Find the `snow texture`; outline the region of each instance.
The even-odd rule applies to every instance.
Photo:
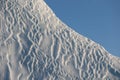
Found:
[[[120,58],[113,56],[110,54],[102,47],[91,40],[77,33],[73,30],[68,27],[63,22],[58,19],[52,11],[46,4],[43,0],[0,0],[0,80],[120,80]]]

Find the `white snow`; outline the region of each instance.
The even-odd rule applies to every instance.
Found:
[[[111,55],[102,47],[98,44],[91,40],[77,33],[66,25],[56,17],[56,16],[43,0],[0,0],[0,80],[120,80],[120,58]]]

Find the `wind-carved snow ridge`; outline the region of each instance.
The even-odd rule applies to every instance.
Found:
[[[43,0],[0,0],[0,80],[120,80],[120,58],[115,57],[111,55],[103,48],[99,45],[92,41],[87,38],[84,37],[74,31],[68,27],[58,19],[52,11],[46,4]]]

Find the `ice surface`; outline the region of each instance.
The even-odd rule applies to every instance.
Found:
[[[111,55],[102,47],[100,45],[77,33],[73,30],[71,29],[61,21],[58,19],[52,11],[46,4],[43,0],[0,0],[0,80],[120,80],[120,58]]]

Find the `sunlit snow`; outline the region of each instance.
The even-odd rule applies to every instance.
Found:
[[[104,48],[87,38],[77,33],[73,30],[71,29],[61,21],[58,19],[52,11],[46,4],[43,0],[0,0],[0,80],[120,80],[120,58],[115,57],[109,54]]]

